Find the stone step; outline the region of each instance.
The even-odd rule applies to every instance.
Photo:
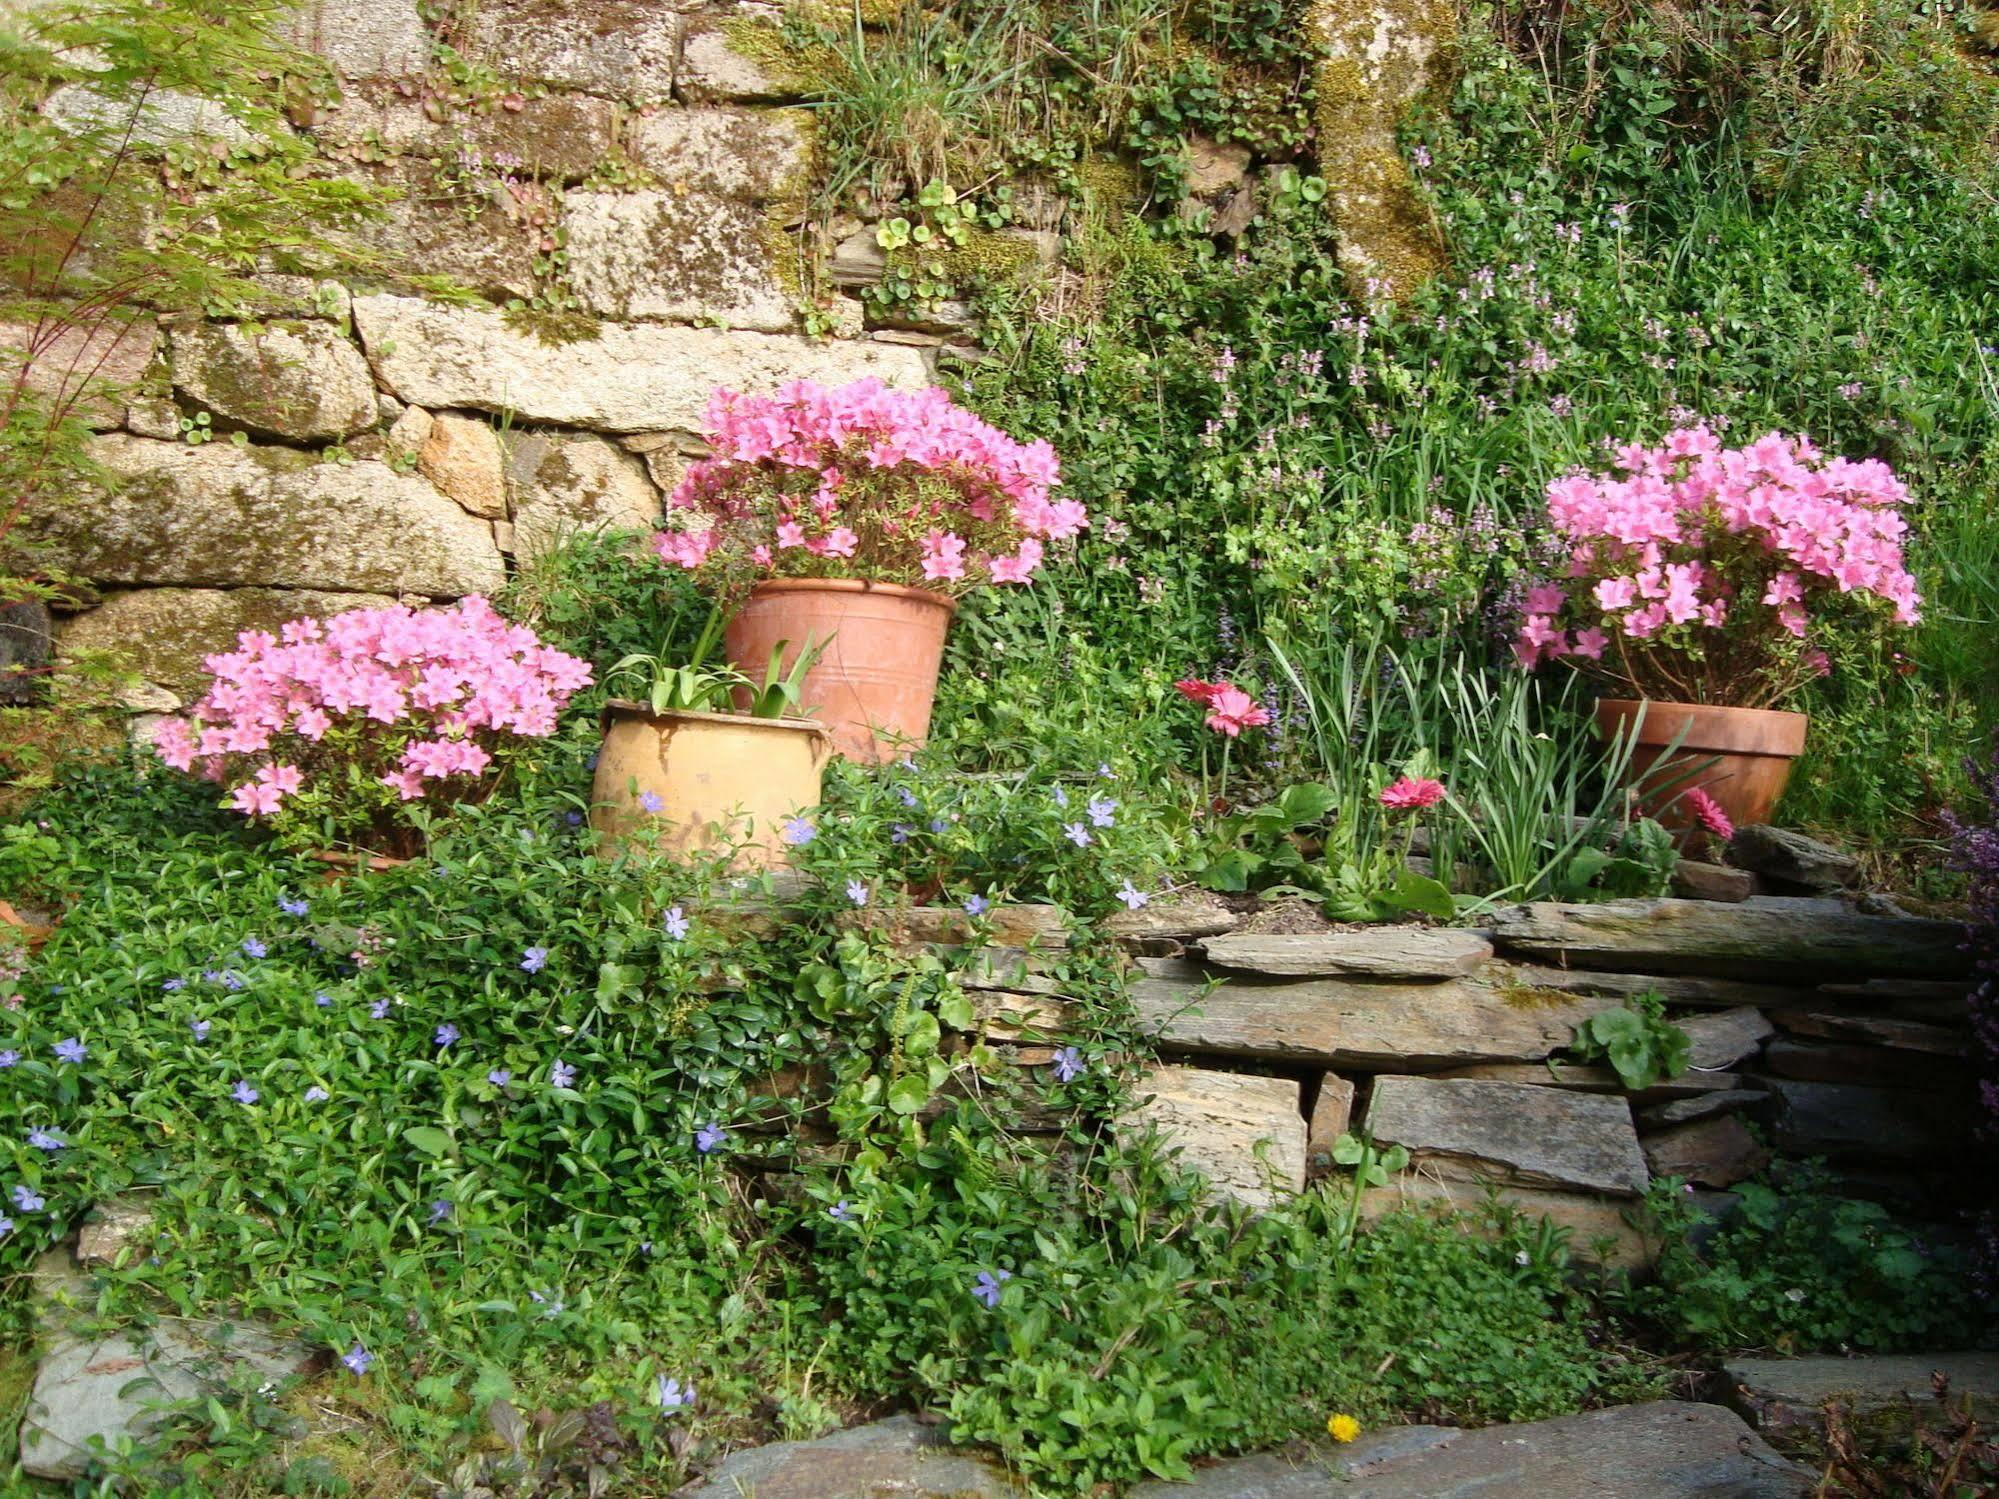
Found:
[[[1756,898],[1734,905],[1672,899],[1612,901],[1592,904],[1537,903],[1504,909],[1493,918],[1494,941],[1501,951],[1582,967],[1779,979],[1792,982],[1813,973],[1831,977],[1906,975],[1935,979],[1969,973],[1969,958],[1961,949],[1962,927],[1952,922],[1860,914],[1839,900]]]
[[[1999,1352],[1940,1352],[1911,1355],[1777,1359],[1737,1358],[1723,1363],[1730,1401],[1759,1428],[1782,1440],[1809,1436],[1822,1429],[1825,1404],[1837,1400],[1848,1412],[1857,1428],[1875,1438],[1906,1436],[1917,1411],[1925,1411],[1935,1423],[1937,1376],[1941,1375],[1953,1407],[1968,1400],[1974,1417],[1988,1429],[1999,1420]]]
[[[1480,933],[1460,929],[1391,926],[1355,931],[1314,934],[1241,934],[1211,937],[1202,945],[1208,963],[1221,969],[1280,977],[1356,977],[1402,979],[1444,979],[1474,974],[1492,955],[1492,946]]]
[[[1443,1176],[1464,1179],[1494,1178],[1520,1184],[1584,1190],[1620,1196],[1642,1195],[1650,1179],[1625,1099],[1503,1082],[1384,1076],[1374,1080],[1366,1122],[1370,1135],[1381,1144],[1400,1144]]]
[[[1516,1003],[1491,986],[1463,979],[1414,984],[1320,979],[1261,984],[1230,980],[1210,990],[1200,966],[1175,960],[1141,959],[1138,965],[1147,976],[1133,983],[1129,993],[1140,1025],[1164,1050],[1307,1063],[1329,1068],[1438,1067],[1485,1061],[1537,1061],[1570,1044],[1577,1023],[1611,1005],[1608,1000],[1588,998]]]

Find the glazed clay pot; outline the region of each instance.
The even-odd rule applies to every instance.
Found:
[[[945,595],[900,585],[841,579],[772,581],[758,585],[725,630],[725,651],[733,667],[762,682],[778,642],[787,642],[783,660],[787,670],[807,641],[829,643],[803,681],[803,704],[830,731],[836,752],[849,760],[883,764],[922,744],[927,734],[946,635],[957,606]]]
[[[1788,780],[1793,761],[1804,749],[1809,716],[1786,711],[1605,698],[1598,701],[1595,711],[1596,730],[1607,740],[1620,731],[1628,736],[1642,706],[1644,715],[1636,730],[1637,742],[1627,772],[1627,782],[1640,784],[1678,737],[1675,761],[1687,764],[1713,761],[1686,781],[1663,792],[1657,800],[1666,801],[1692,786],[1708,792],[1736,826],[1768,823]],[[1682,799],[1658,814],[1668,827],[1688,828],[1693,818]]]
[[[741,715],[683,711],[656,715],[637,703],[613,700],[602,712],[603,737],[593,784],[591,824],[602,840],[640,839],[681,858],[699,854],[726,843],[736,846],[730,867],[743,870],[782,866],[788,861],[783,827],[790,818],[820,802],[822,773],[828,757],[828,737],[822,725],[805,719],[762,719]]]

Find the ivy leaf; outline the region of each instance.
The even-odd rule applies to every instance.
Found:
[[[931,1095],[931,1089],[925,1077],[915,1074],[906,1074],[894,1082],[888,1089],[887,1102],[889,1108],[893,1113],[906,1117],[918,1113],[927,1103]]]

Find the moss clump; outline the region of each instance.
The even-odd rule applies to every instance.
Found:
[[[962,243],[905,247],[888,253],[889,270],[913,274],[920,273],[948,281],[956,287],[990,286],[1017,280],[1039,262],[1033,243],[1025,238],[996,231],[971,230]]]
[[[602,320],[592,315],[573,309],[560,310],[522,306],[506,308],[502,319],[512,331],[532,336],[545,345],[553,347],[595,340],[602,336]]]

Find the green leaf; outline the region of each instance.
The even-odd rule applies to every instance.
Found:
[[[901,1116],[911,1116],[919,1112],[929,1101],[932,1091],[926,1079],[916,1074],[906,1074],[894,1082],[889,1088],[887,1098],[888,1107],[894,1113]]]
[[[444,1130],[429,1126],[415,1126],[403,1130],[403,1139],[410,1145],[428,1155],[440,1158],[448,1156],[452,1148],[452,1139]]]

